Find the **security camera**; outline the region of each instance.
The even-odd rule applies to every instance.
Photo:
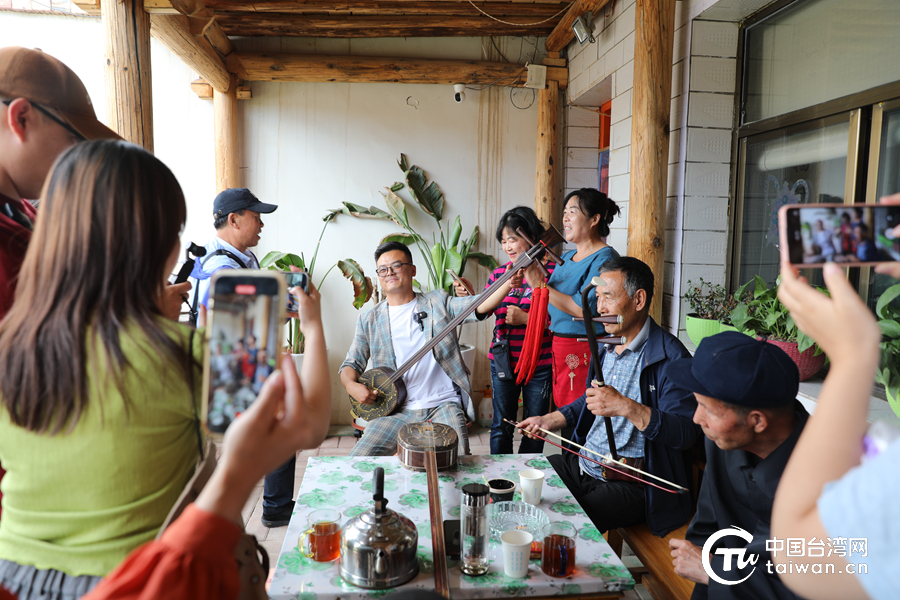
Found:
[[[466,96],[465,91],[465,84],[454,84],[453,89],[454,87],[454,99],[456,103],[461,103],[465,100]]]

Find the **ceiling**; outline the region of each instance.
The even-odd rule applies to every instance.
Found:
[[[349,1],[327,0],[276,0],[248,2],[226,0],[206,0],[202,3],[216,15],[216,21],[228,36],[289,36],[338,38],[472,36],[547,36],[572,4],[571,0],[494,0],[486,2],[470,2],[466,0],[357,0]]]

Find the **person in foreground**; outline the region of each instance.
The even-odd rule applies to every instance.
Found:
[[[217,468],[195,502],[167,529],[159,540],[139,548],[101,582],[84,600],[191,600],[206,599],[229,600],[239,597],[240,585],[234,554],[242,529],[241,510],[260,478],[300,450],[319,447],[326,434],[330,417],[330,383],[318,292],[311,288],[308,296],[299,288],[291,288],[298,302],[302,330],[306,338],[305,357],[300,378],[289,355],[282,358],[281,369],[267,379],[258,398],[227,430]]]
[[[822,270],[831,298],[812,289],[789,263],[782,263],[779,298],[790,311],[799,328],[816,341],[830,359],[830,368],[818,398],[817,406],[788,463],[773,506],[772,531],[774,537],[828,540],[829,551],[824,557],[811,559],[832,570],[821,573],[802,573],[789,568],[791,559],[780,553],[775,562],[784,572],[782,579],[789,588],[808,599],[825,600],[868,597],[877,600],[895,599],[900,585],[900,520],[895,509],[900,490],[897,466],[900,462],[900,441],[895,440],[882,453],[859,466],[874,375],[879,366],[881,332],[879,326],[840,268],[830,263]],[[849,554],[848,539],[865,539],[867,556]],[[888,263],[877,266],[876,271],[900,279],[900,263]],[[881,199],[885,204],[900,204],[900,194]],[[854,332],[851,344],[843,334],[849,328]],[[860,572],[859,563],[864,563],[868,572]],[[900,236],[900,227],[893,232]]]
[[[371,356],[373,367],[388,367],[394,371],[476,300],[473,298],[452,298],[443,289],[425,293],[416,293],[412,287],[416,271],[408,246],[398,242],[385,242],[375,250],[376,269],[386,299],[359,316],[352,344],[340,369],[341,380],[348,394],[361,403],[375,403],[378,394],[358,381]],[[466,420],[475,421],[469,378],[459,348],[456,332],[452,331],[402,377],[407,391],[407,401],[394,414],[373,419],[366,426],[364,434],[350,452],[350,456],[394,455],[397,451],[397,435],[404,424],[430,420],[453,427],[458,437],[460,455],[469,453]],[[466,319],[471,321],[484,319],[508,294],[513,284],[510,280]]]
[[[767,566],[770,560],[766,545],[769,538],[772,501],[784,468],[808,418],[808,413],[796,399],[799,386],[799,371],[790,357],[776,346],[732,330],[703,339],[693,357],[676,361],[669,365],[667,374],[677,385],[694,392],[697,402],[694,420],[705,433],[706,466],[694,516],[687,531],[687,539],[673,539],[669,541],[676,574],[695,582],[693,600],[709,598],[720,600],[746,598],[787,600],[796,598]],[[708,539],[719,530],[738,527],[752,534],[752,541],[742,546],[735,535],[723,538],[711,546],[711,569],[725,581],[745,580],[735,585],[724,585],[709,577],[702,564],[701,550]],[[761,557],[753,566],[724,568],[730,560],[715,552],[720,548],[742,548]]]
[[[654,291],[654,277],[648,265],[633,257],[617,257],[606,262],[601,269],[596,290],[598,310],[601,314],[622,316],[622,323],[605,325],[609,334],[628,338],[627,346],[608,346],[600,348],[603,387],[590,387],[574,402],[546,415],[525,419],[520,425],[526,435],[534,433],[541,435],[540,428],[552,431],[574,425],[576,442],[604,456],[611,452],[603,417],[611,417],[618,454],[652,474],[684,487],[690,483],[687,452],[697,438],[699,430],[691,421],[696,405],[693,395],[675,384],[666,373],[666,367],[673,361],[690,356],[687,350],[674,336],[659,327],[648,314]],[[567,452],[547,458],[600,532],[647,522],[653,534],[661,536],[685,523],[690,516],[691,504],[689,494],[670,494],[642,484],[607,478],[601,466]],[[596,378],[591,368],[587,381]]]
[[[177,323],[179,303],[168,303],[165,288],[178,256],[180,231],[186,219],[185,198],[172,172],[150,153],[132,144],[109,140],[79,143],[62,153],[41,193],[41,212],[20,272],[15,302],[0,325],[0,456],[8,472],[4,479],[3,518],[0,522],[0,583],[25,600],[76,597],[85,593],[137,546],[153,539],[195,469],[199,452],[195,423],[201,392],[202,341],[191,329]]]

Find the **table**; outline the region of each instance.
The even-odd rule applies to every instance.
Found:
[[[401,590],[434,589],[433,558],[426,477],[424,472],[414,472],[403,467],[397,457],[338,457],[318,456],[309,459],[268,594],[274,600],[363,599],[379,598]],[[536,468],[545,472],[541,507],[552,521],[569,521],[578,531],[575,574],[568,578],[552,578],[541,572],[538,560],[532,560],[526,579],[514,579],[504,576],[501,544],[492,538],[490,544],[490,571],[485,575],[474,577],[462,574],[456,561],[448,561],[452,600],[504,597],[540,597],[564,595],[618,596],[635,585],[632,576],[572,496],[543,454],[462,456],[456,468],[439,472],[441,502],[444,519],[459,519],[461,488],[468,483],[483,483],[483,478],[504,477],[518,482],[518,472],[525,468]],[[372,508],[373,471],[377,466],[385,469],[385,494],[389,507],[418,523],[420,572],[414,580],[400,587],[384,590],[366,590],[348,583],[339,576],[338,561],[318,563],[302,554],[297,547],[298,538],[306,527],[309,513],[318,508],[338,508],[347,519]],[[514,500],[521,499],[518,491]]]

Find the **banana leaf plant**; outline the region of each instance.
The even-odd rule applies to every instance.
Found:
[[[380,242],[397,241],[418,249],[421,254],[427,270],[427,287],[416,281],[420,288],[425,287],[429,290],[443,289],[452,295],[453,278],[446,270],[451,270],[459,276],[463,275],[467,262],[471,259],[492,270],[499,266],[496,257],[474,250],[479,238],[479,227],[475,226],[468,238],[461,238],[462,232],[461,218],[457,215],[452,224],[444,220],[445,204],[443,193],[434,181],[429,181],[427,175],[420,167],[410,164],[405,154],[401,154],[398,164],[404,175],[405,183],[397,182],[382,192],[388,211],[374,206],[367,207],[344,201],[341,208],[328,210],[330,215],[344,214],[360,218],[391,220],[406,231],[385,236]],[[437,226],[437,231],[431,233],[430,245],[426,238],[414,229],[410,222],[407,210],[408,201],[397,194],[405,188],[414,201],[427,215],[433,218]]]
[[[882,333],[881,352],[881,361],[879,369],[876,373],[876,381],[884,386],[888,402],[896,414],[900,417],[900,308],[895,300],[900,297],[900,284],[895,284],[883,292],[876,305],[876,315],[879,319],[878,323]]]
[[[358,310],[369,300],[372,295],[374,287],[370,278],[366,276],[363,270],[355,260],[346,258],[330,266],[316,285],[317,289],[321,292],[326,278],[335,267],[353,284],[353,306]],[[282,271],[289,271],[291,265],[296,266],[308,272],[310,281],[313,281],[318,251],[327,226],[336,217],[330,213],[324,217],[325,224],[316,244],[316,249],[308,264],[303,253],[299,255],[283,252],[273,251],[266,254],[260,262],[261,268]],[[292,354],[303,354],[305,338],[300,330],[300,319],[291,317],[287,342]]]

